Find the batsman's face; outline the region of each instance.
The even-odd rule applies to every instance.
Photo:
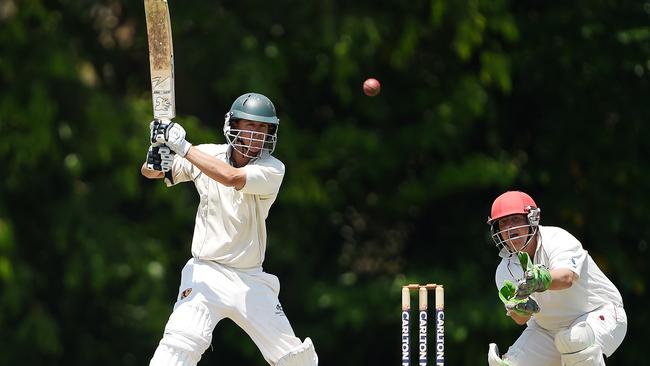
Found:
[[[498,228],[502,238],[510,248],[518,252],[525,244],[529,235],[529,224],[525,215],[511,215],[503,218],[498,221]]]
[[[243,142],[244,145],[248,146],[250,152],[255,153],[260,151],[264,145],[265,140],[270,128],[269,124],[261,122],[246,120],[239,120],[234,128],[241,130],[239,137]]]

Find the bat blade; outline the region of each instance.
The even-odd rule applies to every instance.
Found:
[[[167,0],[144,0],[148,39],[152,94],[153,112],[154,118],[164,120],[172,120],[175,116],[174,73],[173,50],[171,24]]]

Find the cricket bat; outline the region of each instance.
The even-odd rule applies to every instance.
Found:
[[[145,13],[147,28],[152,96],[153,112],[154,119],[158,120],[164,123],[170,123],[175,116],[174,72],[172,36],[170,16],[167,0],[144,0]],[[150,147],[162,158],[160,168],[155,168],[156,162],[147,160],[147,168],[152,169],[161,169],[164,173],[165,178],[173,183],[170,162],[173,152],[166,146],[154,146]]]
[[[169,122],[175,117],[174,70],[172,36],[170,16],[167,0],[144,0],[147,29],[150,67],[153,110],[154,119]]]

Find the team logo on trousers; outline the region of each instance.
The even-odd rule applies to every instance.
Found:
[[[182,300],[189,296],[191,294],[192,290],[192,288],[187,288],[181,292],[180,300]]]

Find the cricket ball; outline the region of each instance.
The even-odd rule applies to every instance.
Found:
[[[368,78],[363,84],[363,90],[366,95],[371,97],[375,96],[379,94],[381,89],[381,86],[378,80],[374,78]]]

